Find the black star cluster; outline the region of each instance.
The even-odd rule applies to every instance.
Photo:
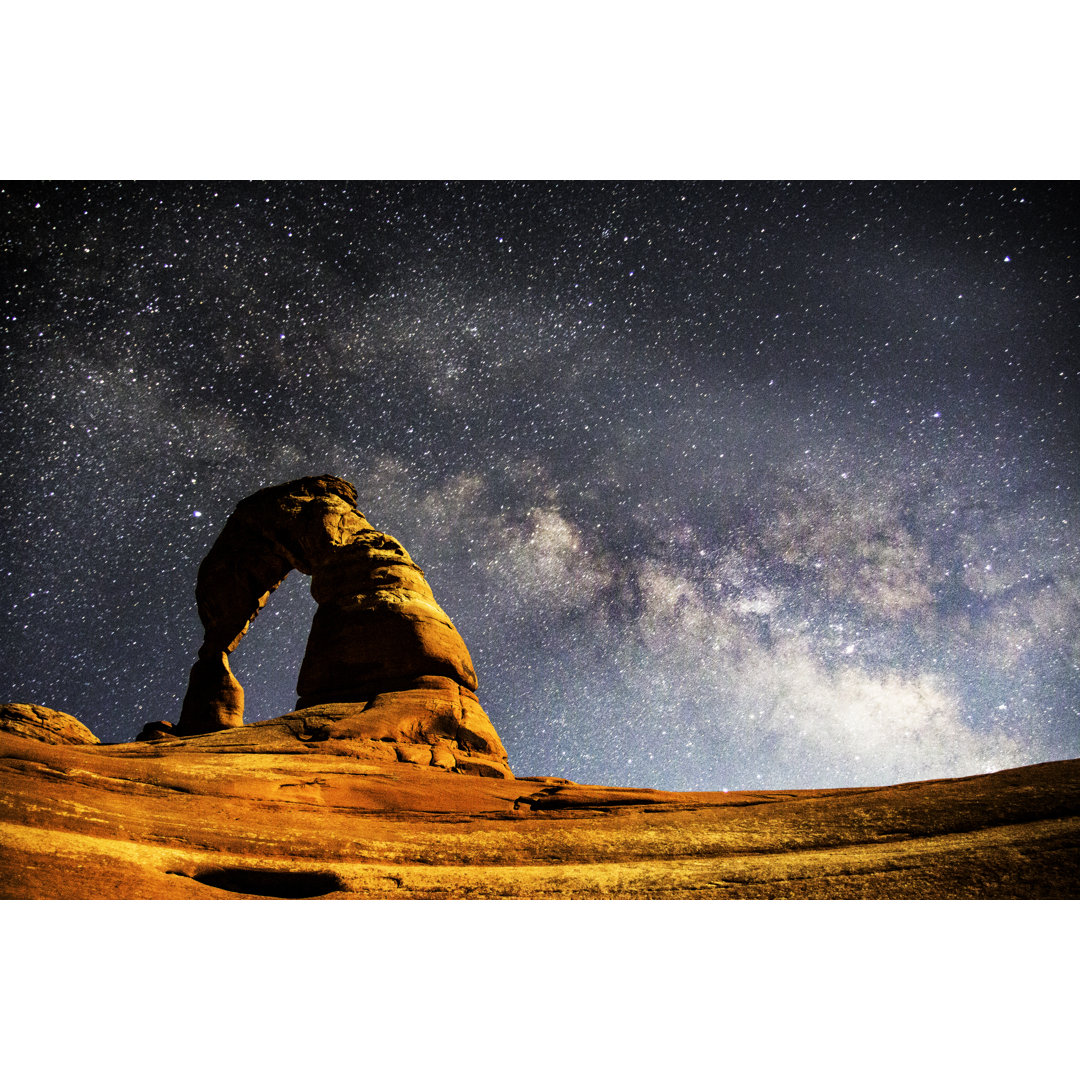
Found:
[[[7,184],[2,189],[3,407],[0,697],[73,712],[105,741],[129,740],[148,720],[175,719],[201,635],[193,598],[196,568],[237,501],[262,485],[329,472],[353,481],[368,519],[406,544],[473,652],[483,701],[519,774],[556,774],[584,782],[692,789],[865,785],[971,773],[1080,754],[1080,395],[1077,189],[1072,185],[926,183]],[[252,721],[289,711],[314,602],[294,574],[262,613],[233,657]]]

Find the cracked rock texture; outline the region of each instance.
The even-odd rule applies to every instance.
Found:
[[[309,707],[274,720],[210,734],[117,745],[44,741],[25,731],[0,730],[0,896],[7,898],[676,898],[1075,898],[1080,896],[1080,761],[1054,762],[979,776],[861,789],[747,792],[671,792],[578,785],[555,777],[518,778],[485,769],[482,756],[446,735],[446,719],[405,708],[421,742],[398,743],[388,714],[375,725],[369,709],[343,716],[338,705]]]

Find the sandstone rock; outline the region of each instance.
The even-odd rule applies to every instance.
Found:
[[[297,710],[339,703],[354,704],[336,737],[429,746],[444,737],[457,748],[437,755],[444,768],[449,755],[468,758],[469,769],[495,767],[495,775],[509,775],[504,748],[476,696],[477,680],[469,652],[452,622],[439,606],[422,572],[399,541],[374,529],[356,506],[356,489],[340,478],[320,475],[262,490],[240,502],[200,566],[195,597],[206,635],[190,677],[176,736],[201,735],[243,725],[243,690],[229,668],[228,658],[268,599],[293,568],[312,577],[311,591],[318,604],[297,683]],[[406,759],[419,762],[425,753],[408,751]],[[142,737],[158,738],[163,732],[146,728]]]
[[[811,791],[665,792],[456,773],[399,761],[392,742],[302,738],[295,732],[332,732],[332,720],[300,721],[294,713],[288,724],[251,725],[199,736],[115,745],[53,745],[0,731],[0,898],[223,899],[252,897],[369,899],[528,898],[718,899],[732,898],[1021,899],[1080,897],[1080,761],[1053,762],[992,774],[876,788]],[[362,759],[340,752],[363,744],[385,749],[383,760]],[[261,732],[279,740],[277,747],[242,745]],[[435,755],[444,742],[418,749]]]
[[[399,744],[395,749],[399,761],[420,765],[430,765],[432,761],[431,747],[409,744]]]
[[[190,670],[188,686],[176,731],[177,734],[201,734],[243,724],[244,697],[243,688],[232,674],[226,653],[216,651],[203,654],[201,649],[199,658]]]
[[[196,754],[298,754],[317,753],[373,763],[398,761],[432,766],[459,773],[513,779],[501,741],[473,694],[446,677],[428,676],[404,690],[382,692],[369,702],[338,702],[306,707],[279,717],[182,739],[186,752]],[[167,738],[175,729],[148,724],[137,741]]]
[[[156,722],[147,723],[136,737],[136,741],[147,741],[160,738],[177,737],[173,724],[169,721],[158,721]]]
[[[0,705],[0,731],[50,744],[98,744],[99,740],[90,730],[72,715],[36,705],[11,703]]]
[[[456,768],[457,762],[455,757],[450,747],[443,742],[439,742],[431,747],[431,764],[438,768],[452,770]]]

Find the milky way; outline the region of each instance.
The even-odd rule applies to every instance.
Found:
[[[320,472],[350,479],[371,522],[404,542],[472,650],[483,700],[519,773],[674,789],[866,785],[976,772],[1080,754],[1080,438],[1076,188],[1034,184],[7,184],[3,190],[2,698],[71,711],[106,741],[130,739],[147,720],[174,719],[201,636],[193,596],[196,568],[237,501],[262,486]],[[314,603],[303,578],[290,576],[234,654],[251,721],[289,711]]]

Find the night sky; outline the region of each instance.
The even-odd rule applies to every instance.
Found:
[[[72,712],[105,741],[130,740],[148,720],[175,719],[202,633],[193,602],[196,569],[237,501],[263,486],[323,472],[349,479],[370,522],[406,545],[473,653],[483,702],[519,775],[558,775],[585,782],[690,790],[867,785],[973,773],[1080,755],[1080,301],[1077,187],[1028,183],[6,184],[2,186],[3,400],[0,698]],[[232,657],[252,722],[289,711],[314,605],[304,577],[291,574]]]

